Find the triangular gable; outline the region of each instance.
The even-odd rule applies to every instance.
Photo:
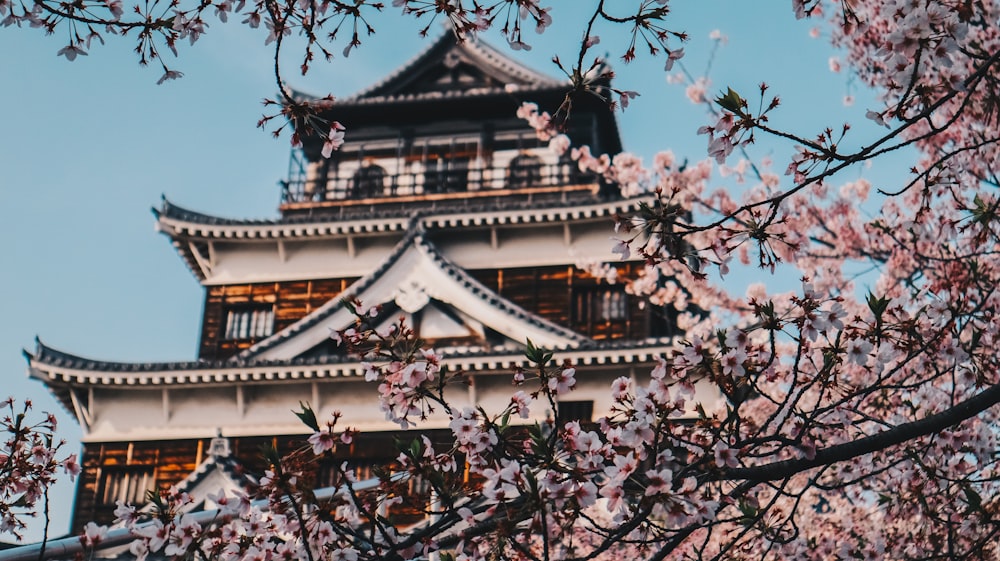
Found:
[[[352,96],[344,101],[354,101],[377,98],[393,98],[436,93],[508,89],[514,87],[521,89],[564,87],[564,83],[529,68],[474,37],[469,38],[463,42],[458,41],[452,33],[445,33],[420,54],[383,80]]]
[[[220,506],[210,497],[218,497],[220,492],[224,492],[227,497],[231,498],[238,492],[252,496],[256,481],[244,471],[244,467],[235,457],[230,455],[228,439],[217,437],[212,440],[209,449],[209,457],[184,479],[175,485],[178,491],[187,493],[192,500],[182,509],[187,512],[218,509]]]
[[[422,235],[418,228],[407,235],[383,265],[348,288],[343,295],[329,302],[298,322],[236,356],[233,360],[288,360],[302,355],[328,339],[331,329],[343,329],[352,324],[355,318],[343,304],[343,298],[359,299],[365,306],[383,305],[395,308],[404,314],[426,313],[432,316],[443,338],[446,330],[457,330],[459,325],[502,336],[510,347],[521,347],[528,338],[538,345],[556,349],[574,348],[591,341],[590,339],[531,313],[499,296],[446,259]]]
[[[442,302],[429,298],[426,303],[420,305],[418,310],[407,311],[393,309],[393,313],[383,313],[383,322],[375,329],[384,329],[395,323],[401,316],[405,318],[406,324],[417,331],[417,336],[425,341],[429,341],[432,345],[441,340],[485,340],[486,330],[481,322]]]

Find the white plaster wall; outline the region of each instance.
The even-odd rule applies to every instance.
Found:
[[[582,261],[616,261],[620,256],[611,253],[613,228],[609,221],[574,224],[570,226],[570,242],[568,246],[562,224],[539,226],[514,226],[497,229],[497,247],[492,247],[489,229],[474,229],[460,235],[443,235],[435,233],[431,235],[436,247],[445,255],[459,266],[466,269],[474,269],[498,267],[521,267],[572,264]]]
[[[314,240],[306,242],[284,242],[284,261],[275,241],[265,242],[215,243],[215,261],[211,274],[203,283],[208,285],[347,277],[361,277],[374,269],[386,259],[403,236],[402,232],[388,235],[374,236],[358,236],[353,239],[354,255],[350,253],[347,238],[334,238]]]
[[[161,388],[126,389],[95,388],[93,403],[94,423],[83,439],[88,442],[213,437],[220,429],[225,436],[305,434],[309,431],[293,414],[300,409],[300,402],[311,403],[321,424],[330,419],[334,411],[342,412],[340,428],[352,427],[364,432],[398,430],[400,426],[387,420],[378,405],[377,384],[353,377],[316,380],[297,380],[243,384],[242,413],[235,385],[222,385],[175,388],[168,390],[169,415],[164,414]],[[496,371],[472,373],[472,386],[457,379],[446,388],[446,399],[457,413],[465,407],[480,405],[492,416],[506,409],[513,393],[520,389],[529,393],[537,387],[531,380],[520,388],[512,386],[512,371],[506,367]],[[633,370],[629,365],[578,367],[576,389],[563,398],[568,401],[594,401],[594,420],[608,413],[612,404],[610,383],[619,376],[630,376]],[[724,403],[719,392],[707,379],[696,384],[699,399],[709,412]],[[419,423],[421,428],[448,428],[449,420],[441,407],[427,420]],[[532,403],[530,422],[543,420],[551,406],[544,399]],[[644,364],[634,367],[636,383],[646,383],[651,365]],[[695,414],[693,401],[688,414]],[[514,415],[513,422],[523,422]]]

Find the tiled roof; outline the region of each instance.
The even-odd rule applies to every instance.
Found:
[[[177,491],[189,493],[197,488],[210,476],[213,471],[219,471],[234,484],[246,492],[250,492],[257,483],[255,479],[247,474],[247,469],[236,456],[223,456],[209,455],[191,474],[176,484]]]
[[[334,214],[300,215],[269,220],[241,220],[217,217],[185,209],[164,198],[160,209],[154,209],[158,229],[170,238],[179,255],[197,278],[205,280],[206,276],[189,242],[203,240],[235,241],[240,240],[295,240],[379,233],[403,233],[415,223],[429,229],[463,227],[485,227],[518,224],[540,224],[606,218],[638,212],[641,203],[652,203],[651,194],[636,197],[608,201],[592,200],[569,203],[557,201],[534,202],[520,201],[495,202],[490,204],[435,208],[387,210],[383,213],[370,210],[371,215],[358,215],[348,218]]]
[[[462,42],[458,41],[452,33],[445,32],[425,49],[399,68],[378,82],[342,100],[341,103],[368,103],[417,98],[421,95],[385,95],[393,86],[408,75],[427,67],[435,57],[443,55],[455,47],[471,59],[482,64],[483,68],[513,78],[523,89],[541,89],[568,88],[572,85],[567,81],[558,80],[530,68],[512,59],[478,38],[470,38]],[[503,87],[487,93],[504,93]],[[437,98],[445,97],[438,93]],[[460,91],[455,95],[463,95]],[[472,93],[485,93],[481,91]]]
[[[263,239],[294,238],[403,230],[412,217],[419,217],[426,226],[446,225],[479,226],[526,223],[536,223],[605,217],[636,211],[640,202],[650,203],[650,194],[636,197],[604,201],[595,198],[567,203],[563,201],[492,200],[486,203],[456,206],[376,208],[365,207],[352,214],[324,213],[293,215],[272,219],[233,219],[214,216],[185,209],[164,198],[160,208],[153,211],[161,230],[172,237],[181,236],[203,238],[238,239]]]
[[[24,354],[35,377],[47,382],[69,383],[76,385],[160,386],[202,384],[229,384],[235,382],[272,381],[294,379],[325,379],[362,376],[363,370],[357,358],[333,355],[279,360],[141,362],[121,362],[100,360],[82,357],[54,349],[39,342],[35,352],[25,350]],[[640,341],[611,340],[590,341],[575,348],[556,353],[557,358],[567,357],[582,365],[612,364],[650,361],[673,346],[673,338],[659,338]],[[523,349],[507,347],[497,348],[470,347],[448,351],[443,361],[464,371],[505,370],[511,363],[524,363]]]

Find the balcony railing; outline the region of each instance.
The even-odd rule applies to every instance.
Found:
[[[513,164],[504,168],[482,168],[461,166],[452,161],[449,169],[427,169],[417,172],[389,174],[380,166],[371,165],[360,168],[350,175],[311,179],[295,179],[282,183],[282,204],[289,205],[316,203],[342,204],[390,202],[394,199],[441,199],[501,195],[518,192],[545,191],[572,185],[595,185],[595,175],[581,173],[576,166],[569,163],[548,164],[542,163]]]

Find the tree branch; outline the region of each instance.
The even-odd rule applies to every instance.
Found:
[[[924,436],[940,432],[954,425],[980,414],[1000,402],[1000,384],[995,384],[982,392],[942,412],[857,440],[817,450],[814,458],[787,460],[752,467],[729,469],[708,475],[707,481],[742,480],[756,482],[781,480],[816,467],[837,463],[882,450]]]

